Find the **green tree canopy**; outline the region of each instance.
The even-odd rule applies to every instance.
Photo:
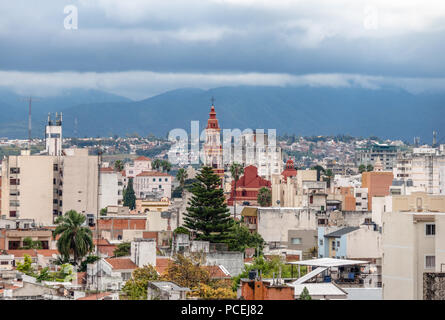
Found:
[[[129,242],[124,242],[120,244],[119,244],[113,253],[115,257],[128,256],[131,254],[131,243]]]
[[[191,231],[194,232],[197,239],[212,242],[224,242],[228,237],[233,226],[233,220],[230,216],[230,212],[225,203],[224,191],[221,187],[221,179],[213,172],[212,167],[204,166],[196,178],[197,180],[190,189],[193,195],[188,204],[190,205],[187,209],[187,213],[185,213],[184,226]]]
[[[308,289],[305,287],[304,287],[301,294],[300,295],[299,299],[302,300],[312,300],[312,298],[309,293]]]
[[[183,188],[185,183],[185,181],[188,177],[187,171],[183,168],[180,168],[177,173],[176,178],[179,182],[180,183],[180,187]]]
[[[270,206],[272,201],[272,196],[271,191],[269,188],[263,187],[258,192],[257,200],[260,206],[265,207]]]
[[[257,250],[257,254],[261,254],[265,244],[265,242],[261,235],[255,231],[251,233],[248,228],[240,223],[241,222],[236,221],[233,229],[230,234],[230,236],[227,242],[228,243],[228,247],[230,251],[239,251],[244,252],[246,248],[254,248]]]
[[[74,257],[74,264],[77,265],[83,257],[93,250],[94,245],[92,238],[92,233],[91,229],[83,225],[86,219],[85,215],[77,213],[75,210],[70,210],[63,215],[57,218],[55,222],[57,226],[53,234],[54,238],[58,235],[61,235],[57,242],[57,246],[58,250],[65,260],[69,260],[71,253]]]
[[[114,164],[114,166],[115,170],[120,172],[121,171],[124,169],[124,162],[123,164],[122,160],[116,160]]]
[[[122,289],[123,293],[125,293],[127,299],[132,300],[147,300],[147,296],[148,282],[158,280],[159,276],[155,268],[150,265],[146,265],[133,271],[132,278],[127,281]]]
[[[130,208],[130,210],[134,210],[136,206],[136,198],[135,193],[133,187],[133,178],[129,178],[128,184],[127,188],[125,188],[123,196],[123,200],[124,206],[126,206]]]
[[[236,218],[236,198],[237,182],[241,176],[244,172],[244,167],[240,164],[236,163],[232,163],[230,167],[230,171],[233,179],[234,179],[234,204],[233,202],[234,208],[234,218]]]

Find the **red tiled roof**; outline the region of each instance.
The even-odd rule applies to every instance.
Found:
[[[114,169],[111,167],[102,167],[101,169],[100,167],[100,172],[114,172]]]
[[[102,300],[103,298],[112,294],[111,292],[105,292],[101,293],[93,294],[83,297],[83,298],[76,299],[79,300]]]
[[[112,257],[114,254],[114,252],[117,247],[117,245],[100,245],[99,244],[98,249],[101,254],[105,254],[109,257]]]
[[[59,251],[58,250],[46,249],[40,249],[42,250],[37,250],[37,254],[38,254],[42,255],[46,257],[50,257],[54,255],[54,254],[58,255],[59,253]]]
[[[222,279],[231,278],[230,274],[226,273],[218,266],[203,266],[204,270],[205,268],[209,273],[211,278],[214,279]]]
[[[141,172],[141,173],[137,175],[137,177],[142,176],[165,176],[172,177],[168,174],[163,172],[153,171],[145,171]]]
[[[93,239],[93,244],[96,245],[102,246],[106,245],[110,245],[110,242],[106,239]]]
[[[156,258],[156,266],[155,268],[159,275],[161,275],[167,270],[168,266],[168,265],[172,260],[169,258]]]
[[[37,257],[37,254],[35,249],[24,249],[22,250],[7,250],[7,253],[10,254],[14,255],[14,257],[24,257],[25,253],[26,254],[32,257]]]
[[[147,157],[143,156],[139,156],[138,158],[134,159],[134,161],[151,161],[151,159]]]
[[[122,169],[121,174],[123,177],[126,177],[126,173],[124,169],[123,171]]]
[[[111,265],[113,269],[120,270],[133,270],[137,268],[137,265],[129,258],[108,258],[104,260],[106,261]]]

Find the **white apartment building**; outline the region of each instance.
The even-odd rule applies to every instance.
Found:
[[[1,211],[4,218],[21,219],[34,219],[37,224],[52,225],[55,218],[70,210],[75,210],[80,213],[89,213],[93,214],[97,213],[98,160],[97,156],[88,156],[88,149],[65,149],[62,156],[40,155],[30,155],[29,150],[24,150],[21,155],[4,157],[2,164],[2,196]]]
[[[235,152],[236,150],[236,145],[232,146],[232,151],[231,156],[234,162],[240,163],[245,167],[252,165],[258,168],[258,175],[267,180],[271,180],[273,174],[280,174],[283,170],[282,150],[276,143],[276,139],[271,139],[274,137],[270,137],[265,133],[254,132],[250,133],[245,133],[240,136],[241,148],[241,155],[237,156]]]
[[[436,196],[423,193],[414,193],[409,196],[393,196],[390,207],[382,214],[382,234],[383,250],[382,267],[383,299],[405,299],[410,300],[423,298],[423,277],[425,272],[442,272],[445,265],[445,196]]]
[[[145,198],[148,196],[156,195],[158,194],[162,197],[166,197],[171,199],[172,181],[172,176],[166,173],[154,171],[143,171],[137,175],[134,179],[134,189],[136,198]]]
[[[355,206],[356,204],[356,211],[368,211],[368,188],[354,188],[354,194],[356,201]]]
[[[438,149],[434,148],[414,148],[412,152],[400,154],[398,156],[393,170],[394,176],[394,183],[392,189],[393,194],[406,194],[408,195],[414,192],[426,192],[430,194],[445,194],[445,154]]]
[[[124,183],[122,174],[120,172],[116,172],[113,168],[100,168],[100,179],[99,208],[101,209],[110,206],[121,206],[123,202],[123,195]]]
[[[134,162],[132,163],[126,163],[124,168],[125,172],[125,176],[128,178],[133,178],[137,176],[139,174],[144,171],[148,171],[152,170],[152,160],[149,158],[144,156],[140,156],[132,161]]]
[[[59,116],[57,112],[53,121],[50,116],[52,115],[48,114],[48,120],[47,124],[45,128],[45,132],[46,154],[54,156],[60,156],[62,153],[62,112]]]

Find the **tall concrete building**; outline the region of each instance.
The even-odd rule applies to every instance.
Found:
[[[367,195],[368,201],[368,210],[372,210],[372,198],[378,196],[386,196],[390,194],[390,187],[393,182],[393,175],[392,171],[384,171],[384,168],[379,159],[375,163],[374,171],[370,172],[362,172],[362,188],[366,188],[368,193]]]
[[[48,121],[45,130],[46,153],[51,156],[61,156],[62,150],[62,113],[56,113],[53,121],[50,116],[52,115],[48,114]]]
[[[362,164],[366,166],[369,165],[374,165],[378,158],[380,160],[383,166],[383,171],[392,171],[397,155],[398,150],[397,146],[384,144],[374,144],[364,148],[358,148],[356,151],[356,157],[355,161],[357,166]]]
[[[423,278],[425,273],[442,272],[445,265],[445,196],[431,195],[424,193],[414,193],[408,196],[398,196],[386,197],[392,201],[386,201],[382,215],[382,230],[383,254],[382,265],[383,299],[422,299],[424,292]]]
[[[100,168],[100,182],[99,205],[100,209],[104,208],[108,206],[121,206],[123,203],[123,192],[124,186],[123,177],[121,172],[117,172],[112,168],[106,167],[104,168]]]
[[[63,156],[37,155],[30,155],[29,150],[24,150],[20,156],[9,156],[4,158],[2,168],[2,216],[15,219],[34,219],[37,224],[52,225],[55,218],[70,210],[75,210],[80,213],[89,214],[96,214],[97,210],[98,178],[98,156],[88,156],[88,149],[66,149]]]
[[[30,150],[22,150],[21,155],[5,157],[2,162],[1,173],[2,178],[1,191],[2,198],[1,205],[2,217],[16,219],[33,219],[39,225],[52,225],[57,217],[70,210],[75,210],[80,213],[87,214],[96,214],[98,209],[98,157],[88,155],[88,149],[68,149],[62,150],[62,115],[56,115],[56,119],[52,120],[48,116],[48,123],[45,129],[46,149],[46,154],[31,155]]]
[[[397,158],[396,163],[393,170],[394,174],[394,180],[392,190],[392,194],[410,194],[413,192],[426,192],[430,194],[438,194],[445,195],[445,153],[439,149],[433,148],[424,148],[414,148],[412,152],[400,153]]]

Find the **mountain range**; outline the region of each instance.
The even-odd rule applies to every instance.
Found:
[[[33,137],[43,137],[48,112],[63,112],[64,122],[64,137],[74,136],[76,131],[78,137],[123,135],[136,133],[145,136],[151,133],[160,136],[166,136],[170,129],[182,128],[190,132],[190,121],[199,119],[201,131],[205,127],[210,109],[210,99],[214,96],[217,117],[222,128],[257,129],[277,129],[277,134],[318,135],[334,135],[341,134],[366,137],[377,136],[382,138],[399,139],[411,142],[415,136],[420,136],[422,142],[431,143],[433,129],[439,132],[439,138],[445,134],[445,94],[436,92],[415,94],[396,88],[367,89],[358,87],[341,88],[321,87],[281,87],[238,86],[234,87],[221,87],[208,90],[189,88],[174,90],[139,101],[133,101],[124,97],[96,90],[67,90],[56,96],[42,98],[33,103]],[[0,136],[12,138],[27,138],[27,119],[28,105],[26,101],[21,101],[20,96],[6,89],[0,89]],[[77,118],[77,131],[74,125]]]

